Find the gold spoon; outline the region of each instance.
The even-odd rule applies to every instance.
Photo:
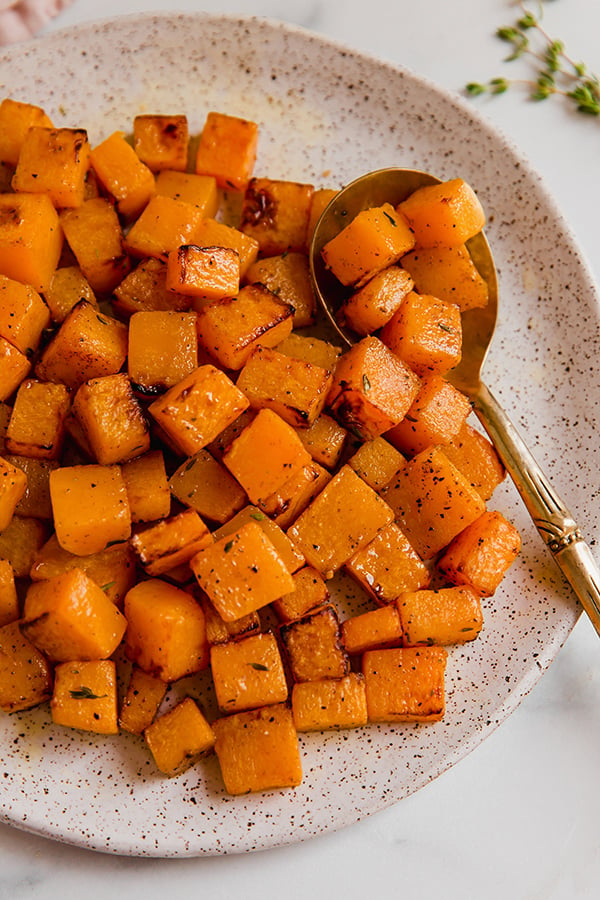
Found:
[[[489,300],[487,306],[463,312],[463,353],[461,363],[445,376],[469,398],[476,414],[481,421],[522,498],[541,536],[575,593],[600,636],[600,570],[575,521],[524,443],[507,415],[481,379],[481,371],[496,325],[498,298],[497,276],[491,250],[484,234],[480,233],[469,241],[467,246],[475,264],[488,286]],[[365,175],[351,182],[332,199],[317,223],[310,246],[309,258],[312,278],[317,296],[331,324],[348,346],[361,338],[340,323],[335,315],[348,292],[326,268],[321,255],[322,247],[348,224],[361,210],[388,202],[395,206],[420,187],[439,182],[438,178],[428,173],[405,168],[386,168]]]

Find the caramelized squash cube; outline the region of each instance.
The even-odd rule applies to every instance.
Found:
[[[127,625],[125,640],[125,651],[129,659],[144,671],[169,683],[207,668],[209,663],[209,651],[206,635],[206,622],[201,605],[188,593],[158,578],[151,578],[137,583],[126,595],[124,609]]]
[[[501,484],[505,477],[506,473],[495,449],[489,440],[466,421],[459,432],[444,447],[444,453],[448,458],[467,478],[484,500],[489,500],[497,487]]]
[[[303,466],[288,478],[283,485],[259,504],[262,510],[284,530],[288,529],[330,481],[332,474],[315,462]]]
[[[402,622],[403,642],[405,647],[456,644],[474,640],[479,634],[483,625],[483,619],[480,596],[472,587],[462,585],[435,590],[422,590],[404,593],[395,601]]]
[[[426,587],[430,581],[430,572],[394,521],[379,531],[372,540],[346,563],[346,570],[378,604],[384,606],[395,600],[401,593]]]
[[[125,241],[125,247],[132,256],[140,258],[154,257],[166,261],[168,254],[182,245],[196,243],[196,232],[203,216],[202,210],[190,203],[162,195],[152,196],[144,209],[128,231]]]
[[[4,559],[0,559],[0,628],[19,619],[20,611],[20,606],[15,583],[14,573],[11,565],[9,561]]]
[[[194,510],[205,519],[222,524],[230,519],[246,505],[247,498],[243,489],[223,465],[206,450],[200,450],[197,454],[185,461],[173,474],[169,480],[169,487],[173,495],[184,505]]]
[[[126,218],[138,217],[155,193],[155,181],[151,169],[143,163],[125,137],[124,133],[116,131],[91,150],[91,163],[98,179],[108,193],[115,199],[119,213]]]
[[[151,752],[158,770],[172,778],[182,773],[213,750],[215,740],[214,732],[195,700],[186,696],[182,701],[161,716],[145,729],[144,734],[145,741]]]
[[[59,467],[60,463],[56,460],[49,460],[17,455],[7,455],[7,461],[23,471],[27,478],[27,486],[25,491],[18,503],[15,511],[15,515],[26,516],[48,520],[52,518],[52,512],[49,488],[49,476],[51,471]]]
[[[309,566],[305,566],[293,574],[294,590],[273,602],[272,606],[275,611],[280,622],[285,623],[301,617],[315,609],[326,604],[329,598],[329,592],[325,582],[317,571]]]
[[[233,641],[212,645],[210,653],[212,678],[219,708],[224,713],[238,712],[283,702],[288,698],[288,689],[282,660],[276,639],[270,631]]]
[[[295,727],[298,732],[306,732],[336,730],[360,727],[366,725],[368,721],[365,686],[362,674],[352,672],[342,678],[298,683],[294,684],[292,691],[292,711]]]
[[[246,187],[254,169],[258,143],[258,125],[251,121],[219,112],[211,111],[207,115],[200,138],[196,156],[195,167],[196,173],[215,177],[219,186],[225,189],[243,191]]]
[[[255,506],[247,505],[214,532],[215,539],[219,540],[236,532],[244,525],[250,522],[255,522],[260,526],[275,548],[289,572],[293,574],[304,565],[304,557],[277,523],[273,521]]]
[[[38,347],[42,333],[50,324],[50,312],[41,296],[30,286],[21,283],[5,276],[0,276],[0,335],[11,343],[29,358]]]
[[[65,429],[65,421],[71,405],[69,392],[65,385],[39,381],[35,379],[25,379],[21,384],[16,395],[6,434],[6,448],[10,453],[42,459],[57,459],[61,454]]]
[[[60,221],[68,244],[73,253],[82,272],[94,292],[101,294],[110,294],[130,271],[130,262],[124,248],[123,234],[117,213],[109,200],[103,197],[95,197],[86,200],[77,208],[60,211]]]
[[[54,687],[50,705],[53,723],[99,734],[118,734],[116,666],[114,660],[93,660],[91,661],[71,661],[59,663],[55,669]]]
[[[239,254],[240,278],[244,278],[250,266],[256,261],[259,251],[259,245],[257,240],[236,228],[208,217],[202,219],[195,230],[193,241],[182,241],[182,243],[192,243],[206,247],[217,246],[232,249]]]
[[[307,327],[315,322],[317,309],[316,299],[310,275],[308,259],[305,253],[291,251],[276,255],[259,259],[246,271],[245,278],[248,283],[261,283],[278,296],[280,300],[292,306],[294,310],[293,323],[295,329]]]
[[[85,200],[86,177],[90,161],[90,147],[86,130],[81,129],[57,128],[34,126],[29,129],[23,141],[12,184],[14,191],[36,194],[46,194],[56,208],[71,208],[79,206]]]
[[[329,579],[359,550],[371,541],[378,531],[393,520],[394,512],[349,466],[343,466],[288,530],[288,535],[303,553],[309,565],[313,566],[325,579]]]
[[[171,494],[165,466],[164,456],[161,450],[156,449],[148,452],[134,459],[124,463],[121,468],[126,489],[133,523],[154,521],[168,516],[171,508]]]
[[[353,655],[361,654],[367,650],[402,646],[402,626],[398,608],[391,603],[377,609],[353,616],[341,623],[341,633],[343,646],[348,654]]]
[[[403,419],[417,395],[420,383],[416,374],[375,336],[367,336],[341,356],[336,367],[333,383],[326,403],[343,426],[359,434],[363,440],[372,439],[387,431]]]
[[[388,323],[383,328],[380,335],[381,339],[393,352],[419,375],[424,375],[430,373],[443,375],[460,362],[462,350],[462,327],[459,307],[429,295],[422,295],[411,292]]]
[[[164,261],[154,258],[143,259],[131,272],[130,271],[115,288],[112,303],[113,308],[121,318],[129,318],[135,312],[162,310],[179,312],[188,310],[191,305],[190,298],[166,289],[166,265]]]
[[[8,713],[29,709],[42,703],[50,698],[52,693],[52,671],[46,657],[22,634],[18,620],[0,626],[0,709]]]
[[[459,246],[481,231],[485,224],[485,213],[473,189],[463,179],[458,178],[422,187],[415,191],[397,207],[397,211],[407,220],[414,235],[417,247]]]
[[[27,477],[23,470],[10,463],[5,458],[0,458],[0,532],[4,531],[9,525],[19,501],[26,491],[27,483]]]
[[[348,464],[370,487],[379,492],[405,463],[405,458],[397,449],[382,436],[378,436],[372,440],[362,443],[355,452],[348,460]]]
[[[263,178],[251,178],[245,192],[241,216],[241,231],[258,240],[261,256],[272,256],[290,251],[295,252],[306,251],[307,247],[308,226],[312,197],[314,190],[313,185],[275,179]]]
[[[18,387],[23,379],[27,376],[31,368],[31,364],[28,357],[7,340],[0,336],[0,401],[4,401],[10,397]]]
[[[240,527],[234,534],[225,536],[196,554],[189,563],[200,586],[223,619],[227,622],[240,618],[267,605],[292,590],[294,585],[292,577],[280,556],[258,522],[252,521]]]
[[[216,737],[215,750],[227,792],[234,796],[298,786],[302,779],[302,769],[297,734],[290,709],[284,703],[259,709],[237,713],[217,719],[212,724]]]
[[[194,371],[198,366],[198,344],[196,328],[196,315],[192,312],[182,312],[158,310],[134,312],[129,321],[128,342],[128,373],[134,388],[138,393],[152,395],[172,387]]]
[[[135,734],[142,734],[147,727],[151,725],[167,692],[167,685],[163,680],[151,674],[145,672],[137,666],[133,666],[126,693],[120,709],[119,720],[119,725],[122,730]]]
[[[387,439],[406,456],[412,456],[433,445],[445,445],[459,433],[471,411],[470,400],[449,382],[439,375],[423,376],[419,392],[404,419],[390,430],[386,435]]]
[[[240,287],[239,264],[239,254],[235,250],[225,247],[200,247],[190,243],[179,247],[169,253],[167,261],[167,275],[166,284],[168,289],[194,298],[200,303],[199,308],[206,302],[237,296]]]
[[[162,519],[140,530],[131,539],[131,545],[146,573],[153,576],[161,575],[184,563],[188,563],[197,552],[213,543],[213,538],[207,527],[195,510],[188,509],[166,519]]]
[[[215,216],[218,210],[219,203],[216,180],[213,176],[206,176],[177,170],[161,169],[156,178],[156,194],[160,196],[166,196],[176,200],[182,200],[199,208],[203,216],[210,218]]]
[[[0,195],[0,273],[14,280],[30,285],[34,290],[44,293],[50,283],[59,261],[63,245],[63,231],[58,214],[49,197],[43,194],[25,194],[8,193]]]
[[[88,380],[78,390],[73,401],[72,411],[79,421],[97,462],[103,465],[109,465],[126,462],[145,453],[151,447],[148,425],[139,404],[134,395],[128,376],[124,372]]]
[[[361,288],[353,293],[343,302],[339,313],[341,322],[360,336],[371,334],[383,327],[391,319],[413,287],[413,280],[406,270],[395,265],[378,273]]]
[[[307,427],[298,427],[296,431],[300,439],[314,461],[329,469],[334,469],[339,462],[346,445],[348,433],[337,421],[323,412]]]
[[[402,266],[411,274],[417,293],[432,295],[445,302],[457,305],[462,312],[475,308],[485,307],[489,300],[487,283],[478,271],[465,244],[453,247],[440,246],[433,248],[423,248],[412,251],[402,258]]]
[[[25,596],[24,611],[21,627],[24,633],[52,662],[75,660],[102,659],[110,657],[118,646],[125,632],[126,622],[123,616],[98,585],[82,569],[74,568],[67,572],[30,585]]]
[[[290,670],[295,682],[318,681],[325,679],[338,679],[346,676],[350,670],[350,661],[342,645],[340,627],[336,609],[331,605],[327,605],[296,620],[279,626],[281,638],[289,664]]]
[[[442,647],[424,647],[420,648],[391,648],[365,651],[362,660],[362,670],[365,681],[369,721],[374,723],[421,722],[434,722],[442,719],[445,711],[445,691],[444,678],[447,653]]]
[[[187,167],[189,134],[187,117],[183,115],[161,115],[147,114],[134,116],[133,125],[133,135],[134,149],[141,161],[153,172],[158,172],[167,169],[184,172]]]
[[[35,126],[52,128],[52,121],[41,107],[8,98],[4,98],[0,104],[0,160],[13,166],[17,165],[23,142],[30,129]]]
[[[68,314],[82,299],[97,307],[97,302],[94,291],[78,265],[60,267],[56,270],[44,295],[44,299],[49,309],[53,322],[62,323]]]
[[[518,530],[497,510],[488,510],[458,534],[447,548],[438,563],[439,568],[452,583],[459,585],[469,585],[483,596],[492,596],[520,551],[521,539]]]
[[[259,633],[261,629],[260,615],[255,611],[227,623],[220,615],[206,596],[201,596],[200,601],[205,614],[207,639],[209,645],[222,644],[240,638]]]

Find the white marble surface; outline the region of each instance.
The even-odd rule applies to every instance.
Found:
[[[597,827],[600,796],[597,762],[600,743],[600,643],[588,621],[581,619],[552,667],[509,720],[456,767],[407,800],[348,829],[298,845],[254,854],[195,860],[141,860],[117,858],[75,849],[0,825],[0,899],[63,900],[83,896],[92,900],[113,895],[152,900],[202,896],[270,900],[281,896],[348,897],[392,893],[416,900],[442,895],[449,900],[573,900],[598,897],[600,881],[600,833]],[[508,0],[421,0],[370,0],[369,5],[353,0],[254,0],[205,3],[179,1],[176,8],[263,15],[297,24],[410,68],[457,92],[469,80],[528,71],[524,64],[503,64],[506,47],[493,36],[497,27],[514,21],[518,6]],[[577,115],[558,100],[535,105],[516,89],[499,98],[476,100],[479,109],[523,150],[555,196],[600,282],[598,209],[600,205],[600,120]],[[600,71],[600,4],[593,0],[556,0],[546,3],[545,23],[552,36],[563,38],[572,54]],[[165,0],[77,0],[47,30],[105,16],[167,8]],[[597,498],[597,485],[590,485],[590,496]]]

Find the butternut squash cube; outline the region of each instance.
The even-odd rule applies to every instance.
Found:
[[[214,732],[195,701],[190,697],[186,697],[170,710],[162,715],[144,730],[144,737],[159,771],[171,777],[181,774],[213,749],[215,741]]]
[[[236,640],[213,645],[210,652],[212,678],[219,708],[225,713],[242,711],[282,702],[288,698],[288,689],[283,664],[276,639],[270,631]]]
[[[166,263],[160,259],[150,258],[142,260],[115,288],[112,303],[113,308],[121,318],[129,318],[135,312],[159,310],[179,312],[189,310],[191,303],[190,298],[166,289]]]
[[[391,722],[434,722],[442,719],[445,711],[445,693],[444,676],[447,657],[446,651],[440,647],[424,647],[420,648],[391,648],[365,651],[362,660],[362,670],[365,680],[368,713],[369,721],[374,723]]]
[[[411,274],[417,293],[432,295],[448,303],[456,304],[462,312],[475,308],[485,307],[489,301],[487,283],[479,273],[465,245],[452,247],[438,246],[434,248],[423,248],[412,251],[402,258],[402,266]]]
[[[201,134],[196,156],[195,167],[196,174],[214,176],[221,188],[241,191],[245,189],[250,178],[255,164],[258,144],[258,126],[254,122],[219,112],[211,111],[207,115]]]
[[[124,133],[116,131],[91,150],[91,163],[98,179],[109,194],[115,199],[119,213],[128,219],[138,216],[146,206],[155,192],[155,181],[151,169],[143,163],[125,137]]]
[[[341,623],[342,642],[347,653],[351,655],[357,655],[371,649],[402,646],[402,629],[400,615],[396,606],[390,603],[377,609],[368,611],[350,618]]]
[[[187,509],[167,519],[163,519],[138,531],[131,539],[131,543],[140,563],[147,574],[154,576],[162,575],[177,566],[187,562],[201,549],[213,543],[213,538],[207,527],[195,510]]]
[[[148,451],[137,458],[124,463],[121,468],[126,489],[133,523],[154,521],[168,516],[171,508],[171,494],[165,466],[163,451],[157,449]]]
[[[76,660],[105,659],[111,656],[121,641],[127,624],[123,616],[98,585],[82,569],[74,568],[67,572],[54,576],[47,580],[32,583],[27,590],[21,627],[25,635],[53,662]]]
[[[295,727],[298,732],[306,732],[336,730],[360,727],[366,725],[368,721],[364,680],[362,674],[352,672],[342,678],[298,683],[294,684],[292,691],[292,711]]]
[[[259,251],[259,245],[256,239],[236,228],[208,217],[201,219],[194,232],[194,241],[182,241],[182,243],[192,243],[206,247],[217,246],[232,249],[239,254],[240,278],[244,278],[250,266],[256,261]]]
[[[134,388],[138,393],[151,395],[159,393],[174,386],[198,367],[198,344],[196,328],[196,317],[194,313],[157,310],[134,312],[129,321],[128,342],[128,373]]]
[[[280,622],[285,623],[292,621],[321,606],[325,605],[329,598],[329,592],[325,582],[317,571],[309,566],[305,566],[293,574],[294,590],[273,602],[272,606]]]
[[[438,563],[439,568],[452,583],[459,585],[469,585],[482,596],[492,596],[520,551],[521,539],[518,530],[498,511],[488,510],[458,534],[447,548]]]
[[[149,407],[150,414],[183,456],[192,456],[210,443],[250,405],[248,400],[227,375],[212,365],[206,364],[196,369],[172,387],[160,398],[154,401]]]
[[[166,169],[161,169],[156,178],[156,195],[170,197],[177,200],[182,200],[199,208],[203,216],[211,218],[217,214],[219,204],[216,180],[213,176],[207,176],[181,171]]]
[[[203,247],[187,244],[170,252],[167,261],[167,278],[166,282],[168,289],[193,297],[195,306],[200,309],[205,302],[236,296],[239,291],[239,254],[235,250],[224,247]]]
[[[202,211],[197,207],[187,202],[162,195],[152,197],[128,232],[124,243],[127,251],[135,257],[141,258],[154,257],[166,261],[168,254],[182,245],[198,243],[196,233],[203,216]]]
[[[294,585],[291,575],[274,546],[258,523],[251,521],[242,526],[233,534],[224,537],[197,553],[190,561],[190,566],[199,584],[223,619],[227,622],[237,619],[267,605],[292,590]]]
[[[125,650],[128,658],[144,671],[168,683],[207,668],[209,663],[209,650],[206,638],[206,624],[202,607],[190,594],[158,578],[152,578],[138,583],[126,594],[124,608],[127,625],[125,640]]]
[[[122,229],[117,213],[112,203],[104,197],[93,197],[85,201],[75,209],[61,210],[60,221],[67,241],[83,274],[94,292],[100,294],[110,294],[130,271],[130,262],[124,248]]]
[[[241,369],[257,346],[274,347],[292,331],[293,309],[261,285],[245,285],[236,296],[213,301],[199,309],[197,325],[200,344],[224,368],[236,370]]]
[[[226,622],[220,615],[206,596],[201,596],[200,602],[205,614],[206,622],[207,641],[210,646],[224,643],[253,634],[259,633],[261,629],[260,615],[255,611],[230,622]]]
[[[127,494],[121,471],[119,466],[90,465],[65,466],[50,473],[50,490],[56,535],[62,548],[76,555],[86,556],[103,550],[109,543],[128,539],[131,531],[131,519]]]
[[[9,561],[4,559],[0,559],[0,628],[19,619],[20,611],[20,607],[16,589],[13,569]]]
[[[459,246],[481,231],[485,224],[485,213],[473,189],[463,179],[457,178],[438,184],[434,184],[422,187],[415,191],[397,207],[397,211],[407,220],[414,235],[417,247]]]
[[[122,730],[135,734],[142,734],[146,728],[150,726],[154,720],[167,691],[167,684],[161,679],[145,672],[137,666],[133,666],[126,693],[120,709],[119,720],[119,725]]]
[[[394,521],[379,531],[372,540],[346,563],[346,570],[379,605],[387,605],[396,599],[401,593],[426,587],[430,581],[430,572]]]
[[[81,129],[57,128],[34,126],[29,129],[23,141],[12,184],[14,191],[36,194],[46,194],[56,208],[70,208],[79,206],[85,200],[86,178],[90,160],[90,147],[86,130]]]
[[[159,115],[148,114],[135,116],[133,123],[133,139],[135,151],[142,162],[153,172],[158,172],[164,169],[179,171],[185,171],[188,160],[188,149],[189,135],[187,117],[183,115]]]
[[[63,231],[58,214],[49,197],[43,194],[23,194],[8,193],[0,195],[0,273],[12,279],[29,285],[36,291],[44,293],[50,283],[59,261],[63,244]]]
[[[243,489],[223,465],[206,450],[202,450],[184,462],[173,474],[169,480],[169,487],[173,495],[184,505],[194,510],[205,519],[222,524],[230,519],[246,504],[247,498]]]
[[[289,572],[293,574],[304,565],[304,557],[277,523],[271,519],[255,506],[247,505],[215,531],[214,535],[217,540],[235,533],[241,527],[249,522],[256,522],[260,526],[275,548]]]
[[[291,251],[260,259],[246,270],[245,278],[248,283],[261,283],[278,296],[280,300],[294,307],[293,323],[295,329],[307,327],[315,322],[317,307],[316,299],[310,276],[308,259],[305,253]]]
[[[27,478],[27,486],[25,491],[18,503],[15,511],[16,515],[33,517],[48,520],[52,518],[52,512],[49,488],[49,476],[51,471],[61,464],[56,460],[47,460],[17,455],[7,455],[7,461],[23,471]]]
[[[331,479],[331,473],[315,462],[303,466],[293,474],[272,494],[260,502],[260,508],[284,530],[288,529],[312,502],[328,483]]]
[[[346,445],[348,433],[342,426],[329,415],[322,413],[307,427],[298,427],[296,431],[301,441],[310,454],[314,461],[329,469],[334,469],[339,462]]]
[[[6,447],[11,453],[41,459],[57,459],[62,451],[66,418],[70,408],[70,396],[66,385],[39,381],[35,379],[24,379],[18,389],[14,403],[6,434]]]
[[[31,364],[27,356],[16,348],[7,340],[0,336],[0,401],[4,401],[10,397],[18,387],[21,382],[28,374],[31,368]]]
[[[55,669],[54,687],[50,705],[53,723],[99,734],[118,734],[117,701],[117,686],[116,667],[113,660],[91,660],[59,663]]]
[[[341,641],[340,626],[336,610],[333,606],[327,605],[291,622],[280,625],[279,629],[282,642],[285,649],[291,673],[295,682],[318,681],[325,679],[338,679],[346,676],[350,670],[350,663]]]
[[[405,458],[397,449],[382,436],[378,436],[372,440],[360,444],[357,450],[348,460],[348,464],[370,487],[379,492],[405,463]]]
[[[494,447],[488,439],[466,421],[463,426],[453,439],[444,446],[444,453],[448,458],[467,478],[484,500],[490,499],[495,490],[504,479],[506,474],[505,470]]]
[[[233,441],[223,455],[222,461],[246,492],[252,503],[258,504],[284,485],[288,478],[311,461],[310,455],[303,446],[294,429],[275,412],[269,409],[261,409],[250,423]]]
[[[411,250],[415,244],[415,238],[405,218],[396,212],[388,202],[381,206],[363,210],[345,227],[322,248],[322,255],[325,265],[343,285],[360,288],[379,272],[398,262],[402,256]]]
[[[341,356],[336,367],[333,383],[326,403],[343,426],[356,432],[363,440],[372,439],[387,431],[403,419],[417,395],[420,383],[416,374],[375,336],[367,336]]]
[[[52,670],[45,656],[22,634],[18,621],[13,621],[0,627],[0,709],[8,713],[25,710],[40,704],[49,699],[52,693]]]
[[[241,230],[258,240],[261,256],[272,256],[290,251],[295,252],[306,251],[307,247],[308,226],[312,197],[314,190],[313,185],[275,179],[263,178],[251,178],[245,192],[241,216]]]
[[[374,333],[385,325],[397,311],[405,298],[413,288],[413,280],[407,271],[396,264],[378,273],[361,288],[353,293],[342,303],[339,313],[341,323],[349,327],[357,334],[363,336]]]
[[[97,462],[103,465],[109,465],[126,462],[145,453],[151,447],[148,425],[139,404],[134,395],[128,376],[124,372],[88,380],[79,388],[73,400],[72,411],[79,421]]]
[[[84,381],[118,373],[124,364],[127,354],[127,327],[117,320],[102,313],[86,301],[80,301],[68,315],[50,342],[43,351],[35,368],[36,375],[41,380],[60,383],[75,391]]]
[[[303,553],[309,565],[313,567],[326,579],[330,578],[359,550],[371,541],[378,531],[393,520],[394,512],[349,466],[343,466],[288,530],[288,535]]]
[[[473,522],[485,511],[485,502],[464,476],[447,458],[440,447],[433,447],[418,454],[403,467],[382,491],[382,496],[395,512],[397,523],[421,558],[427,560],[433,557],[449,544],[456,535]]]
[[[248,793],[274,790],[298,786],[302,779],[302,769],[297,735],[290,709],[284,703],[259,709],[237,713],[215,720],[212,724],[216,737],[215,750],[227,792],[232,795],[243,795]]]
[[[67,315],[80,300],[85,300],[97,308],[97,302],[94,292],[79,266],[63,266],[56,270],[44,295],[45,301],[49,309],[53,322],[62,323]]]
[[[443,375],[460,362],[462,351],[462,331],[460,311],[457,305],[448,303],[430,295],[422,295],[411,292],[381,332],[380,338],[393,352],[419,375],[424,375],[430,373]]]
[[[14,515],[9,524],[0,534],[0,558],[8,560],[12,566],[15,578],[26,578],[28,575],[37,553],[49,536],[47,523],[33,518]]]
[[[21,283],[5,276],[0,276],[0,336],[4,337],[25,355],[31,357],[39,344],[42,333],[50,324],[50,312],[44,301],[32,287]]]
[[[474,640],[479,634],[483,625],[483,619],[480,596],[472,587],[464,585],[435,590],[423,590],[404,593],[395,602],[402,622],[403,642],[405,647],[454,644]]]
[[[0,104],[0,160],[13,166],[17,165],[23,142],[31,127],[38,126],[52,128],[52,121],[41,107],[8,98],[4,98]]]
[[[445,445],[459,433],[471,411],[470,400],[449,382],[439,375],[423,376],[420,389],[412,405],[403,420],[386,433],[386,438],[406,456],[412,456],[433,445]]]
[[[27,483],[27,477],[23,470],[15,466],[3,458],[0,458],[0,532],[4,531],[10,523],[12,519],[16,508],[19,501],[26,491]]]

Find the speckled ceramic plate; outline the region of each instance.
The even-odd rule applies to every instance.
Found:
[[[566,224],[524,159],[465,103],[415,76],[297,29],[272,22],[198,14],[132,17],[69,30],[2,53],[0,76],[4,94],[44,106],[58,125],[87,126],[93,142],[119,127],[127,130],[136,112],[186,112],[193,132],[199,130],[210,108],[257,120],[261,135],[256,174],[310,181],[319,186],[339,186],[369,169],[393,165],[421,167],[443,177],[462,176],[474,186],[489,213],[488,235],[497,256],[501,290],[499,330],[487,367],[487,378],[514,418],[588,534],[597,526],[598,503],[591,509],[589,489],[600,464],[597,438],[592,431],[600,397],[589,374],[597,359],[598,297]],[[510,485],[499,489],[493,502],[522,529],[523,553],[494,598],[485,602],[485,630],[472,645],[450,649],[447,671],[447,713],[442,723],[427,726],[371,727],[353,732],[300,737],[305,777],[299,789],[235,798],[225,795],[214,757],[172,780],[159,777],[140,740],[124,734],[109,740],[51,726],[47,709],[3,717],[0,725],[1,817],[14,825],[81,846],[131,855],[177,856],[231,853],[295,842],[349,824],[414,792],[469,752],[512,711],[554,658],[579,613],[528,521]],[[202,698],[200,680],[189,688]]]

